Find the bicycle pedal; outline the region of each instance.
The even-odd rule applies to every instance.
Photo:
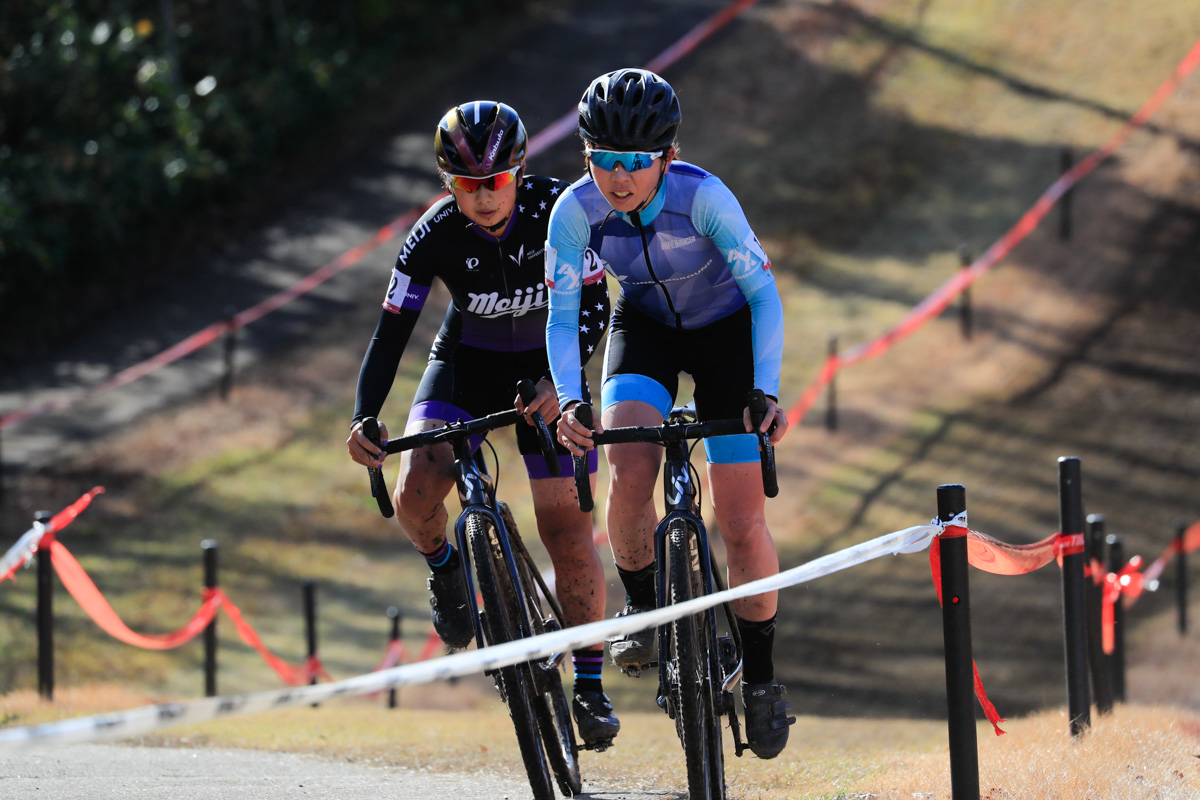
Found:
[[[658,662],[651,662],[644,665],[634,665],[620,666],[619,668],[622,673],[630,677],[636,678],[640,678],[645,671],[657,671]]]
[[[613,746],[614,740],[612,737],[605,739],[600,739],[590,743],[584,743],[580,745],[580,749],[593,751],[598,753],[606,751],[609,747]]]

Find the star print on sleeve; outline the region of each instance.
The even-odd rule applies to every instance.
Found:
[[[594,346],[590,345],[587,348],[587,352],[591,355],[594,351]]]
[[[586,334],[590,332],[589,326],[585,325],[581,325],[580,324],[579,329],[581,333]]]
[[[543,200],[543,201],[540,202],[539,206],[539,210],[545,210],[547,207],[547,202]]]
[[[586,309],[582,309],[581,312],[581,316],[586,317],[590,316],[590,312]]]
[[[603,331],[605,327],[605,323],[606,322],[602,321],[599,324],[599,331]]]
[[[523,188],[530,189],[533,185],[531,181],[527,180],[526,180],[525,184],[524,182]]]
[[[551,189],[551,196],[555,195],[559,193],[559,187],[555,184]]]
[[[519,212],[523,214],[525,211],[525,206],[521,204],[518,204],[518,208]]]
[[[597,310],[602,312],[604,310],[604,306],[602,303],[598,303],[597,302],[596,307]]]

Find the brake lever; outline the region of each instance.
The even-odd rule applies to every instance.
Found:
[[[747,402],[750,413],[751,424],[759,441],[760,457],[764,492],[766,496],[772,498],[778,495],[778,489],[774,451],[769,432],[763,433],[759,429],[767,411],[766,397],[762,390],[757,388],[751,390],[748,395]]]
[[[562,470],[555,447],[554,437],[551,433],[547,424],[540,412],[534,411],[530,418],[537,429],[540,448],[542,452],[548,472],[553,477],[558,477]],[[518,393],[526,407],[536,399],[537,390],[533,383],[527,379],[522,379],[518,384]]]
[[[584,512],[592,512],[594,505],[591,490],[587,456],[579,456],[572,454],[574,470],[574,480],[576,488],[579,508]],[[589,404],[579,403],[574,406],[575,419],[589,429],[593,429],[593,409]]]
[[[384,518],[393,518],[394,510],[384,476],[382,468],[367,467],[372,494],[375,498],[380,512]],[[382,439],[377,419],[369,416],[362,421],[361,429],[364,435],[379,449],[383,449]]]

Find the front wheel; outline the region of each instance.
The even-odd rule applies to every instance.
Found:
[[[540,659],[530,663],[535,694],[533,705],[534,712],[549,762],[560,790],[569,798],[582,793],[581,773],[570,705],[564,690],[561,675],[557,666],[549,659]],[[523,604],[528,610],[533,636],[561,628],[561,612],[553,597],[545,597],[545,608],[538,590],[540,583],[535,572],[536,565],[528,553],[506,506],[501,502],[501,513],[509,533],[509,543],[517,565]],[[514,596],[508,606],[518,608],[518,602]]]
[[[721,725],[714,701],[719,688],[713,684],[719,675],[712,610],[706,611],[676,620],[669,625],[668,649],[671,702],[675,709],[675,723],[684,751],[688,777],[689,800],[725,800],[724,768]],[[674,520],[667,531],[669,598],[670,604],[678,604],[704,594],[696,530],[684,520]]]
[[[465,523],[472,563],[477,579],[477,589],[482,597],[483,631],[487,645],[502,644],[522,637],[516,615],[520,613],[515,604],[504,602],[514,593],[503,558],[496,558],[492,542],[494,531],[491,521],[483,514],[472,514]],[[556,800],[535,716],[536,692],[529,662],[499,668],[494,674],[497,688],[506,704],[513,723],[521,754],[535,800]]]

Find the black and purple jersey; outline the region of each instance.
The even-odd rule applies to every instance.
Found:
[[[500,238],[490,235],[471,222],[459,209],[452,194],[438,201],[414,224],[398,255],[389,282],[379,323],[361,367],[354,420],[377,416],[394,380],[395,372],[436,277],[444,283],[452,298],[430,355],[431,360],[451,361],[459,344],[500,354],[544,350],[549,297],[545,282],[544,256],[550,208],[568,184],[548,176],[525,176],[518,190],[513,218]],[[602,271],[597,270],[584,290],[584,303],[593,310],[591,325],[586,318],[579,327],[581,359],[586,362],[603,335],[608,322],[609,301]]]

